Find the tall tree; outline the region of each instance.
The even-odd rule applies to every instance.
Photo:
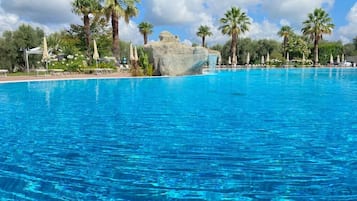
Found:
[[[205,25],[201,25],[198,29],[197,34],[196,32],[197,36],[198,36],[202,38],[202,47],[205,47],[206,43],[205,45],[205,40],[207,36],[211,36],[213,35],[212,32],[211,32],[209,27]]]
[[[74,0],[72,3],[72,10],[75,14],[79,15],[83,15],[83,20],[85,37],[86,51],[86,55],[88,58],[92,58],[90,56],[90,43],[91,39],[90,24],[90,19],[89,15],[95,13],[97,13],[100,9],[100,4],[98,0]]]
[[[321,8],[317,8],[319,9],[315,9],[313,13],[308,14],[308,19],[305,21],[303,23],[302,33],[307,36],[310,36],[310,39],[314,41],[314,65],[316,65],[319,63],[318,54],[318,45],[319,41],[323,38],[323,34],[331,34],[334,27],[334,25],[332,22],[332,18],[329,17],[328,13]]]
[[[291,27],[286,25],[287,26],[282,26],[278,33],[277,34],[281,37],[283,38],[283,51],[284,57],[286,57],[288,49],[288,46],[289,38],[294,34],[292,29]]]
[[[120,17],[124,17],[125,23],[129,23],[130,18],[135,16],[138,14],[138,10],[135,4],[140,2],[140,0],[105,0],[105,10],[107,17],[107,18],[111,17],[112,31],[112,52],[114,57],[118,60],[120,56],[119,39],[119,19]]]
[[[153,25],[148,22],[141,22],[138,26],[140,33],[143,35],[144,39],[144,45],[147,44],[148,40],[148,35],[152,34],[153,30]]]
[[[357,50],[357,35],[353,40],[353,45],[354,43],[355,50]]]
[[[218,28],[222,31],[223,34],[228,35],[232,37],[231,50],[232,60],[232,64],[235,65],[237,64],[236,52],[238,37],[240,33],[243,33],[249,30],[250,21],[245,12],[242,12],[240,8],[234,7],[233,7],[225,13],[225,17],[224,17],[220,19],[220,23],[223,25]]]
[[[20,70],[25,70],[25,65],[24,54],[27,49],[29,49],[40,46],[43,40],[44,32],[41,28],[34,28],[29,25],[21,24],[16,31],[5,31],[0,39],[0,67],[7,67],[10,71],[15,69]],[[29,55],[30,66],[36,66],[36,61],[40,61],[40,55]]]
[[[303,55],[307,56],[305,57],[309,56],[310,52],[310,50],[308,42],[309,39],[305,36],[301,36],[294,34],[292,34],[289,39],[287,46],[287,51],[289,51],[289,54],[291,58],[297,57],[302,58]],[[283,57],[286,58],[286,55]]]

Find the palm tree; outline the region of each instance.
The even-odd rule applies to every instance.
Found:
[[[334,27],[334,25],[332,22],[332,18],[329,17],[328,13],[327,13],[321,8],[317,8],[319,9],[315,9],[313,13],[308,14],[308,20],[304,21],[302,31],[304,35],[310,36],[310,39],[314,41],[314,64],[317,65],[319,61],[318,56],[318,44],[321,39],[322,39],[324,33],[325,34],[331,34]]]
[[[148,22],[141,22],[138,26],[140,33],[143,35],[144,39],[144,45],[147,44],[148,40],[148,35],[152,34],[153,30],[153,25]]]
[[[112,31],[112,52],[114,57],[115,57],[118,61],[120,52],[119,47],[119,19],[120,17],[124,17],[125,23],[129,23],[130,18],[135,16],[138,14],[138,10],[136,6],[135,8],[135,3],[139,3],[141,1],[139,0],[105,0],[105,11],[107,18],[111,17]]]
[[[74,0],[72,3],[72,12],[73,12],[78,15],[83,15],[84,31],[85,35],[86,53],[87,54],[86,56],[90,58],[90,42],[91,38],[90,27],[90,20],[89,16],[90,14],[98,12],[99,9],[100,11],[100,4],[98,0]]]
[[[225,13],[225,17],[220,19],[222,26],[219,27],[223,34],[228,35],[230,35],[232,38],[231,46],[232,64],[235,65],[237,64],[236,52],[237,44],[238,37],[240,33],[244,33],[249,30],[250,21],[245,12],[242,12],[240,8],[234,7],[233,7]]]
[[[281,37],[283,37],[283,47],[284,57],[286,58],[287,53],[288,49],[288,46],[289,38],[294,34],[292,28],[289,26],[282,26],[278,33],[277,34]]]
[[[205,25],[206,26],[201,25],[198,29],[197,36],[202,37],[202,47],[205,47],[205,38],[208,36],[212,36],[212,32],[211,32],[209,27]]]

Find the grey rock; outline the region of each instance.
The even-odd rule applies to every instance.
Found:
[[[144,46],[145,49],[148,53],[150,62],[154,64],[154,75],[164,75],[173,76],[186,75],[201,74],[203,66],[207,64],[208,55],[209,53],[208,49],[200,47],[193,47],[180,43],[178,37],[166,31],[160,34],[160,42],[152,42]]]

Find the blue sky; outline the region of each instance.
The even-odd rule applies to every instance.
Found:
[[[148,21],[154,25],[154,33],[149,36],[149,40],[158,40],[159,33],[164,30],[169,31],[178,36],[182,42],[189,43],[200,43],[200,38],[195,35],[200,24],[210,26],[213,36],[207,38],[208,45],[227,42],[228,37],[222,35],[218,29],[220,25],[219,20],[231,6],[236,6],[241,8],[251,19],[252,24],[249,31],[240,37],[250,37],[254,39],[259,39],[264,38],[281,40],[276,34],[282,25],[291,25],[298,34],[300,32],[302,21],[306,19],[308,13],[312,12],[316,8],[322,7],[330,14],[336,26],[332,35],[324,37],[328,40],[340,40],[345,43],[350,42],[353,38],[357,36],[357,4],[356,0],[219,0],[181,0],[177,1],[163,0],[142,0],[142,3],[138,5],[140,11],[138,16],[132,19],[130,23],[126,25],[122,20],[120,23],[120,35],[121,39],[133,42],[137,44],[143,44],[143,37],[138,32],[137,25],[143,21]],[[68,28],[71,23],[82,23],[80,17],[75,15],[71,12],[71,0],[52,1],[46,0],[0,0],[0,33],[6,30],[14,30],[22,23],[30,24],[44,29],[47,34],[64,29]]]

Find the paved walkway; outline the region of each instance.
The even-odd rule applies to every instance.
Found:
[[[21,76],[13,76],[9,75],[5,77],[0,77],[0,83],[3,82],[13,82],[22,81],[43,80],[56,80],[77,79],[82,79],[109,78],[114,78],[131,77],[131,74],[126,72],[113,72],[115,73],[103,74],[97,74],[99,75],[93,74],[85,74],[81,73],[67,74],[58,74],[50,75],[52,74],[41,75],[35,76],[37,75]]]

